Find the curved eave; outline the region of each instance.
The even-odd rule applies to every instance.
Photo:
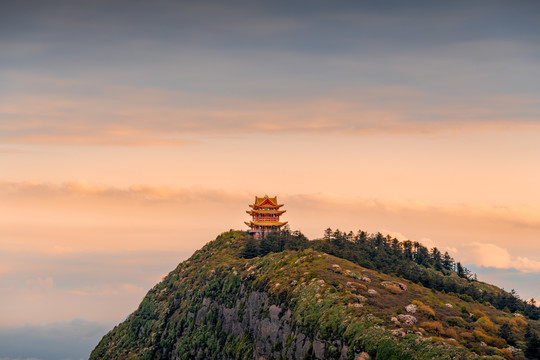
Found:
[[[255,209],[263,207],[279,208],[283,206],[285,205],[283,204],[275,205],[269,206],[271,205],[265,205],[263,206],[255,204],[249,204],[249,208],[250,207]]]
[[[245,212],[251,215],[254,214],[273,214],[280,215],[286,212],[286,210],[248,210]]]

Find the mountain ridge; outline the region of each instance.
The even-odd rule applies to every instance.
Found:
[[[90,359],[269,359],[436,359],[474,359],[483,357],[497,359],[526,359],[525,354],[520,348],[528,350],[524,335],[527,330],[536,336],[538,324],[534,320],[495,309],[492,305],[427,288],[412,281],[363,267],[348,260],[308,247],[331,242],[331,238],[310,243],[300,233],[286,233],[257,243],[245,232],[231,231],[222,234],[196,252],[151,289],[136,311],[104,337],[91,354]],[[280,241],[287,249],[277,252],[268,251]],[[501,337],[501,328],[509,330],[507,338]]]

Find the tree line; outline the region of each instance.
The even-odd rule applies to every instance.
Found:
[[[242,252],[242,256],[246,258],[265,255],[271,252],[278,252],[286,250],[300,250],[311,248],[351,261],[363,267],[402,277],[413,282],[421,284],[426,287],[448,293],[453,293],[467,301],[476,301],[490,304],[499,309],[514,313],[519,312],[534,320],[540,319],[540,309],[535,305],[534,301],[528,302],[521,300],[514,290],[510,291],[488,291],[479,288],[475,275],[458,261],[454,260],[447,252],[443,253],[435,247],[429,249],[418,242],[409,240],[401,241],[394,237],[380,233],[370,234],[361,230],[355,232],[343,232],[329,228],[325,230],[323,239],[309,241],[300,231],[292,231],[287,227],[281,231],[271,232],[259,240],[249,239]]]

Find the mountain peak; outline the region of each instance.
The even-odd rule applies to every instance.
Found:
[[[319,250],[321,243],[311,242],[296,233],[297,246],[276,235],[271,241],[283,241],[291,249],[245,258],[246,249],[254,245],[252,237],[245,232],[232,231],[222,234],[196,252],[150,290],[137,310],[102,339],[89,359],[321,359],[443,359],[472,359],[488,356],[499,359],[524,359],[524,354],[518,347],[529,349],[519,341],[526,341],[525,332],[539,326],[535,321],[498,310],[489,304],[430,289],[408,280],[361,266],[344,258]],[[259,248],[264,246],[263,239],[255,245]]]

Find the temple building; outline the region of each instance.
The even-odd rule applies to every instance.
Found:
[[[277,197],[269,197],[266,195],[263,197],[255,197],[255,203],[249,206],[253,209],[251,210],[245,211],[252,216],[252,220],[244,223],[250,227],[249,232],[256,238],[260,238],[265,236],[269,232],[278,230],[288,222],[279,222],[280,215],[286,212],[286,210],[279,210],[284,204],[278,204]]]

